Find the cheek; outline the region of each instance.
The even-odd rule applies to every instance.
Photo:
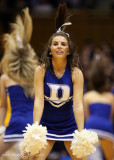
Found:
[[[53,52],[54,48],[53,49],[51,46],[50,51]]]
[[[56,47],[52,46],[50,49],[51,52],[54,52],[56,49]]]
[[[69,52],[69,48],[67,48],[69,47],[65,48],[65,50],[68,54]]]

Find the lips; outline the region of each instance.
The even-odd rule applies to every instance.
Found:
[[[60,51],[56,51],[57,54],[62,54],[64,52]]]

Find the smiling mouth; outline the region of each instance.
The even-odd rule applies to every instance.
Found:
[[[55,52],[58,54],[62,54],[64,52]]]

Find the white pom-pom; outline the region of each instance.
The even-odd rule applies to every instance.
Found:
[[[34,123],[33,125],[27,124],[29,125],[25,128],[28,129],[23,132],[25,132],[24,135],[24,139],[23,144],[20,145],[23,146],[23,147],[25,151],[25,152],[29,152],[31,154],[35,154],[39,153],[42,148],[46,148],[45,147],[47,144],[46,138],[47,128],[42,126],[43,125],[38,125],[38,122]]]
[[[95,146],[94,145],[98,142],[98,138],[97,133],[90,130],[83,129],[81,132],[79,132],[76,130],[74,134],[74,137],[72,141],[71,148],[73,155],[74,155],[78,158],[79,158],[89,155],[91,153],[95,152],[96,150]]]

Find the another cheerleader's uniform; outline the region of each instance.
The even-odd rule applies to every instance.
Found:
[[[106,103],[102,103],[98,102],[100,103],[94,102],[96,103],[92,103],[89,105],[89,109],[90,115],[85,123],[85,128],[87,129],[91,129],[97,133],[99,138],[106,138],[112,140],[114,140],[113,130],[113,126],[111,121],[110,118],[112,108],[110,104]]]
[[[34,100],[25,96],[24,91],[22,87],[18,85],[12,85],[14,86],[9,86],[7,89],[7,93],[9,97],[10,101],[11,109],[11,118],[8,127],[6,129],[4,137],[4,142],[20,141],[24,139],[23,132],[28,123],[31,124],[33,123],[33,112]]]
[[[41,121],[40,122],[42,125],[47,127],[47,135],[46,135],[48,140],[67,141],[71,141],[73,137],[73,134],[74,132],[77,128],[74,116],[73,109],[73,87],[71,75],[71,69],[70,69],[67,64],[66,69],[62,77],[60,78],[58,78],[49,71],[49,69],[47,69],[45,74],[44,81],[44,109]]]

